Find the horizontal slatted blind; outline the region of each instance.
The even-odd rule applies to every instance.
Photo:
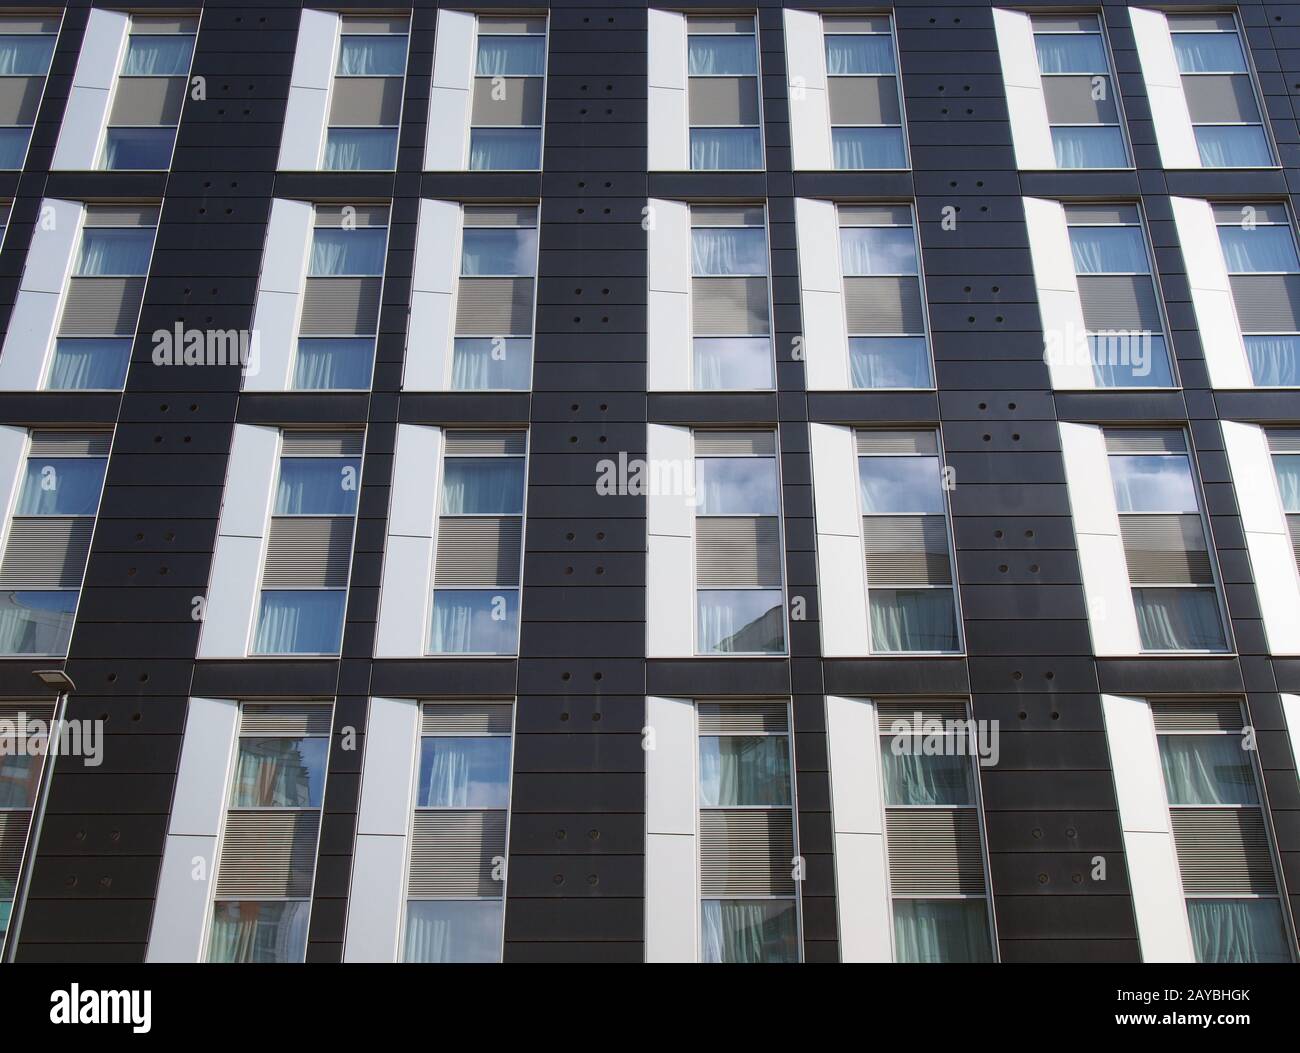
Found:
[[[1130,581],[1135,585],[1154,584],[1213,584],[1213,577],[1201,521],[1197,515],[1129,515],[1119,517]]]
[[[509,702],[430,702],[422,707],[422,735],[469,734],[508,734],[512,731],[513,707]]]
[[[986,889],[977,816],[974,809],[887,809],[887,833],[891,889],[894,896],[981,893]]]
[[[860,456],[898,454],[913,454],[936,455],[938,450],[936,435],[929,431],[895,431],[861,430],[856,433],[857,451]]]
[[[310,896],[316,852],[319,812],[263,811],[232,811],[227,818],[217,882],[217,898],[226,899],[286,897],[303,898]]]
[[[696,519],[696,577],[698,587],[713,587],[781,585],[781,553],[778,522],[775,517],[748,518],[704,517]]]
[[[494,857],[505,858],[506,811],[498,810],[455,810],[419,811],[415,813],[407,893],[412,897],[501,896],[503,884],[492,876]]]
[[[788,706],[783,702],[761,701],[737,701],[722,703],[701,703],[697,705],[699,735],[716,735],[725,734],[748,735],[768,733],[784,733],[789,731]]]
[[[792,873],[794,850],[792,813],[789,809],[771,810],[707,809],[700,812],[701,894],[705,897],[794,894],[795,888]]]
[[[30,821],[30,812],[25,810],[0,810],[0,881],[16,883],[19,874]]]
[[[1141,454],[1182,453],[1186,452],[1186,442],[1183,432],[1175,430],[1139,429],[1130,430],[1118,429],[1105,429],[1104,434],[1107,452],[1113,454]]]
[[[906,723],[908,733],[916,727],[917,714],[920,713],[921,731],[925,730],[925,722],[932,721],[967,720],[967,705],[959,700],[946,700],[886,701],[876,703],[878,727],[882,735],[892,733],[892,726],[897,722]]]
[[[73,277],[69,281],[68,288],[58,333],[67,336],[105,336],[134,334],[144,287],[145,279],[140,277],[110,278]]]
[[[164,76],[160,77],[125,77],[119,79],[114,93],[109,125],[114,126],[160,126],[175,125],[180,117],[187,81],[182,77]]]
[[[767,279],[762,277],[746,278],[693,278],[692,283],[692,302],[693,332],[694,336],[767,335],[769,330]]]
[[[160,206],[145,204],[115,203],[87,206],[83,222],[84,227],[151,227],[157,225],[160,213]]]
[[[1282,429],[1280,430],[1270,430],[1266,433],[1271,453],[1300,453],[1300,429]]]
[[[79,587],[84,576],[94,525],[93,517],[62,518],[48,517],[14,518],[0,571],[0,587],[24,587],[55,586]]]
[[[944,516],[867,516],[862,518],[867,580],[872,587],[921,584],[940,585],[951,584],[952,578],[946,526]]]
[[[380,126],[394,126],[399,124],[404,78],[392,76],[370,77],[343,77],[335,79],[332,90],[329,123],[333,126],[373,127]]]
[[[1273,893],[1277,890],[1271,855],[1262,814],[1258,808],[1222,809],[1203,808],[1181,809],[1171,809],[1173,829],[1184,889],[1188,893]]]
[[[1077,279],[1085,325],[1088,330],[1161,331],[1161,325],[1152,282],[1148,275],[1079,275]]]
[[[36,720],[49,721],[53,715],[53,705],[44,701],[34,700],[25,702],[0,704],[0,721],[11,721],[16,723],[20,716],[24,716],[28,722]]]
[[[435,583],[439,587],[466,585],[517,585],[519,581],[522,534],[522,520],[518,517],[443,517],[439,524]]]
[[[463,224],[467,227],[528,227],[535,226],[537,222],[537,208],[533,206],[493,205],[465,206],[463,213]]]
[[[1300,569],[1300,514],[1291,514],[1287,516],[1288,528],[1293,548],[1296,554],[1297,569]]]
[[[924,332],[924,326],[918,278],[903,276],[899,277],[845,277],[844,282],[844,294],[848,334],[918,334]]]
[[[250,704],[241,707],[240,735],[283,735],[288,736],[325,735],[330,733],[332,721],[332,707],[328,704]]]
[[[316,205],[314,212],[314,226],[340,228],[346,224],[358,227],[383,227],[388,225],[389,217],[389,209],[387,205],[373,204],[358,204],[354,205]]]
[[[287,429],[282,434],[281,447],[283,456],[359,456],[362,451],[364,436],[362,431],[329,431],[295,430]]]
[[[502,278],[476,278],[464,277],[459,282],[456,311],[456,334],[468,336],[476,335],[489,336],[531,335],[533,327],[533,279],[526,277]]]
[[[112,436],[109,432],[58,431],[38,430],[32,433],[29,450],[31,457],[91,456],[106,456],[109,452]]]
[[[1251,274],[1247,275],[1230,275],[1230,281],[1237,315],[1244,333],[1257,333],[1293,332],[1300,329],[1300,275]]]
[[[521,455],[525,452],[526,440],[526,432],[520,431],[455,430],[445,432],[445,456],[500,455]]]
[[[347,583],[352,543],[353,521],[351,516],[333,517],[276,517],[272,519],[263,582],[264,587],[344,587]]]
[[[382,278],[375,277],[341,277],[337,278],[307,278],[304,295],[300,329],[303,335],[371,335],[377,330]]]
[[[1217,700],[1189,699],[1152,701],[1150,705],[1156,731],[1166,733],[1212,731],[1238,731],[1245,727],[1241,704],[1234,700]]]
[[[696,456],[770,456],[775,454],[775,434],[770,431],[712,431],[698,430],[693,433]]]

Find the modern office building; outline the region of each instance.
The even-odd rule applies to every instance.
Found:
[[[1300,3],[864,3],[414,2],[7,3],[0,21],[0,925],[6,962],[1293,961],[1300,908],[1300,463]]]

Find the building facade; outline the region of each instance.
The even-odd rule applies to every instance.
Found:
[[[6,961],[1294,961],[1300,884],[1300,298],[1294,190],[1300,185],[1300,4],[700,3],[216,3],[9,3],[0,8],[0,496],[0,908]],[[56,697],[33,673],[53,668],[71,678]]]

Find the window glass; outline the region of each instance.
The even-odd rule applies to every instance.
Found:
[[[537,232],[535,228],[467,228],[463,231],[461,276],[525,276],[534,274],[537,254]]]
[[[1123,168],[1129,166],[1122,133],[1117,126],[1066,126],[1058,125],[1051,128],[1055,163],[1058,168]]]
[[[698,653],[781,653],[784,649],[784,633],[782,592],[778,589],[741,589],[737,590],[702,590],[698,591]]]
[[[1254,125],[1198,125],[1193,128],[1201,164],[1205,167],[1266,167],[1274,164],[1267,139],[1261,127]]]
[[[701,906],[701,958],[706,963],[792,963],[799,961],[797,939],[797,907],[792,900],[703,900]]]
[[[1213,899],[1193,898],[1186,901],[1197,962],[1249,962],[1288,963],[1292,961],[1289,944],[1278,901],[1270,898],[1247,898]]]
[[[849,337],[849,347],[853,386],[860,388],[927,388],[932,386],[928,351],[925,337]]]
[[[362,34],[358,35],[342,35],[336,73],[341,76],[403,76],[405,72],[407,45],[406,35],[386,34]]]
[[[360,465],[359,458],[335,458],[317,457],[303,458],[285,457],[281,459],[274,515],[349,515],[355,512]]]
[[[982,899],[925,900],[896,899],[892,902],[897,961],[919,963],[956,962],[988,962],[992,960],[986,904]]]
[[[1213,588],[1143,588],[1133,588],[1133,593],[1143,650],[1206,650],[1217,651],[1227,649],[1216,592]]]
[[[47,75],[57,39],[55,34],[0,34],[0,76],[42,76]]]
[[[1290,227],[1285,225],[1257,225],[1250,229],[1237,225],[1220,224],[1217,228],[1227,270],[1233,273],[1266,272],[1300,272],[1300,262]]]
[[[75,275],[80,276],[147,275],[154,236],[154,228],[87,228],[83,230]]]
[[[264,590],[261,595],[258,623],[253,652],[260,654],[337,654],[341,638],[345,595],[344,590]]]
[[[216,903],[209,952],[209,961],[225,963],[276,963],[301,962],[305,956],[309,903],[304,901],[226,901]]]
[[[388,128],[329,128],[327,132],[325,157],[323,165],[324,170],[390,170],[394,168],[397,144],[397,130]]]
[[[11,736],[0,737],[0,809],[30,809],[34,803],[41,765],[41,757],[27,754],[27,743],[17,743]]]
[[[456,337],[454,347],[451,386],[453,390],[528,390],[531,368],[531,340],[526,338],[482,338]]]
[[[699,743],[700,806],[730,807],[753,806],[781,806],[791,804],[788,738],[783,735],[737,736],[700,736]]]
[[[1186,33],[1172,32],[1171,37],[1178,68],[1181,73],[1246,73],[1248,70],[1239,40],[1235,32]]]
[[[1300,513],[1300,455],[1275,455],[1273,459],[1276,470],[1278,484],[1284,510],[1289,513]]]
[[[1069,234],[1075,269],[1077,274],[1102,273],[1150,273],[1141,229],[1136,226],[1088,226],[1070,225]]]
[[[910,733],[900,735],[882,735],[881,748],[886,806],[962,806],[974,804],[971,752],[969,744],[952,736],[943,738],[943,753],[926,752],[935,744],[925,735],[915,736]]]
[[[1165,785],[1170,805],[1258,804],[1258,799],[1252,762],[1240,736],[1225,734],[1197,735],[1160,734],[1158,740]]]
[[[1102,37],[1096,33],[1071,33],[1067,34],[1035,33],[1034,40],[1040,71],[1045,74],[1088,73],[1109,73],[1109,65]]]
[[[762,168],[762,153],[760,129],[756,127],[692,127],[690,132],[691,166],[692,170],[756,170]]]
[[[724,337],[698,338],[693,339],[694,361],[694,387],[700,390],[772,389],[773,385],[773,369],[771,347],[768,338]]]
[[[694,275],[767,275],[767,267],[765,229],[761,227],[732,228],[720,227],[694,227],[692,231],[692,270]]]
[[[353,229],[318,228],[314,230],[308,273],[310,277],[333,276],[377,276],[383,273],[387,230],[382,227],[360,227]]]
[[[166,34],[131,34],[128,40],[128,46],[122,71],[124,76],[186,76],[189,71],[194,40],[194,36]]]
[[[1243,337],[1254,384],[1259,387],[1272,386],[1300,386],[1300,335],[1247,335]]]
[[[1185,456],[1140,455],[1114,454],[1110,456],[1111,474],[1119,512],[1197,512],[1199,508],[1188,462]]]
[[[518,594],[515,589],[435,589],[429,651],[436,654],[449,653],[515,654],[518,641]]]
[[[374,341],[370,338],[299,338],[294,365],[293,389],[298,390],[364,390],[369,388],[374,356]]]
[[[132,340],[105,338],[57,338],[46,388],[52,390],[121,390],[128,370]]]
[[[864,35],[847,35],[825,34],[825,50],[827,74],[831,76],[893,74],[895,67],[891,35],[886,34]]]
[[[929,513],[941,515],[944,511],[943,488],[939,458],[922,456],[866,456],[858,458],[863,514]]]
[[[174,126],[160,127],[125,127],[109,128],[106,133],[104,161],[103,167],[110,170],[165,170],[169,168],[176,131]]]
[[[66,654],[79,594],[78,589],[62,590],[0,591],[0,655],[53,655]]]
[[[520,514],[523,510],[523,492],[524,464],[521,458],[452,458],[445,460],[441,513],[445,515],[485,515]]]
[[[911,227],[846,227],[840,229],[841,262],[844,276],[873,275],[913,275],[918,272],[914,237]]]
[[[106,465],[105,459],[92,457],[32,457],[27,461],[25,474],[15,514],[24,516],[43,515],[94,515],[98,506]]]
[[[542,75],[545,69],[546,39],[544,35],[502,35],[496,36],[479,34],[477,42],[476,76],[515,76]]]
[[[714,36],[691,34],[688,38],[688,76],[719,76],[756,75],[755,37],[748,35],[724,35]]]
[[[510,763],[510,741],[509,737],[427,736],[422,738],[418,790],[418,807],[471,808],[506,808],[509,804]]]
[[[538,170],[541,165],[541,131],[535,128],[473,128],[471,134],[469,170],[496,170],[519,171]]]
[[[1098,387],[1170,387],[1174,385],[1164,336],[1142,331],[1128,331],[1120,330],[1100,335],[1089,335],[1088,340],[1094,378]]]
[[[413,900],[408,902],[404,947],[404,960],[409,963],[494,963],[500,961],[504,905],[500,899],[454,901],[440,900]]]
[[[22,167],[26,154],[31,131],[29,127],[0,128],[0,170],[17,170]]]
[[[855,170],[900,169],[908,167],[901,128],[890,126],[866,127],[838,126],[832,128],[833,165],[836,169]]]
[[[735,458],[705,457],[696,460],[696,481],[698,500],[697,513],[703,515],[776,515],[779,511],[778,483],[775,461],[770,458],[742,457]]]
[[[240,737],[231,804],[235,808],[320,808],[322,800],[329,740],[323,736],[300,738],[276,737]]]
[[[958,647],[957,624],[951,588],[905,589],[885,589],[869,588],[869,610],[871,638],[874,651],[886,652],[905,651],[956,651]]]

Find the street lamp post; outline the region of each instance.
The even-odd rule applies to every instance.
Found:
[[[45,754],[38,779],[27,841],[5,941],[5,960],[12,962],[16,956],[17,935],[25,910],[37,848],[47,805],[55,760],[58,754],[59,732],[65,719],[69,695],[76,689],[73,680],[61,669],[34,670],[33,675],[45,686],[56,690],[58,694],[45,746]]]

